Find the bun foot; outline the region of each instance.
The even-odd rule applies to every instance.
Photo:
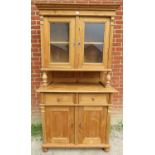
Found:
[[[105,148],[103,149],[105,152],[109,152],[110,150],[110,148]]]
[[[42,148],[43,152],[47,152],[48,150],[48,148]]]

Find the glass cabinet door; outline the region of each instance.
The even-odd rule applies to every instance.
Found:
[[[69,63],[69,23],[61,23],[55,22],[57,23],[50,23],[50,62],[55,63]]]
[[[45,52],[47,56],[46,62],[45,62],[47,67],[54,68],[54,69],[73,68],[74,66],[74,47],[73,47],[75,39],[74,37],[75,33],[74,34],[75,26],[75,19],[73,18],[57,18],[53,17],[55,18],[47,18],[46,25],[45,40],[46,47],[48,47],[47,50],[45,48]]]
[[[107,66],[107,57],[108,51],[109,35],[109,21],[108,19],[98,18],[82,18],[81,16],[80,21],[80,30],[79,28],[80,34],[79,38],[80,42],[80,52],[81,52],[79,60],[79,68],[92,68],[101,69]]]
[[[104,38],[103,40],[104,36],[104,24],[102,23],[85,23],[85,27],[84,40],[84,62],[87,63],[102,63],[103,59],[103,54]]]

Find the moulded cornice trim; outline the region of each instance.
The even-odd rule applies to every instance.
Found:
[[[108,11],[113,11],[117,10],[120,5],[120,3],[113,3],[97,4],[78,4],[76,3],[72,4],[74,3],[69,4],[65,4],[51,3],[39,2],[37,2],[35,3],[39,10],[78,10],[76,9],[81,10],[88,10],[92,11],[93,10],[100,11],[98,10],[105,11],[103,10]]]

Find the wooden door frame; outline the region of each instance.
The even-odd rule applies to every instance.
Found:
[[[110,32],[110,18],[105,18],[89,17],[82,17],[78,20],[80,20],[80,38],[79,40],[81,41],[79,55],[79,64],[78,68],[87,69],[100,69],[107,68],[109,48]],[[103,23],[105,25],[104,28],[104,40],[103,42],[104,44],[102,52],[103,50],[103,62],[101,63],[84,63],[84,33],[85,31],[84,26],[85,28],[84,24],[85,22],[92,23]]]
[[[44,21],[44,27],[43,29],[44,33],[44,37],[41,39],[43,39],[44,47],[43,45],[44,49],[43,66],[49,68],[57,69],[61,69],[65,68],[70,69],[74,68],[74,53],[75,53],[74,51],[75,47],[74,49],[75,41],[75,18],[73,17],[45,17],[43,21]],[[51,63],[50,60],[50,27],[49,23],[53,23],[51,22],[65,23],[69,23],[69,63]]]

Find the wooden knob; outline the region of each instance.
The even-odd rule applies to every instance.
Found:
[[[60,102],[60,98],[57,98],[57,102]]]
[[[71,124],[71,128],[74,128],[74,124],[72,122]]]
[[[92,98],[92,102],[93,101],[96,99]]]

